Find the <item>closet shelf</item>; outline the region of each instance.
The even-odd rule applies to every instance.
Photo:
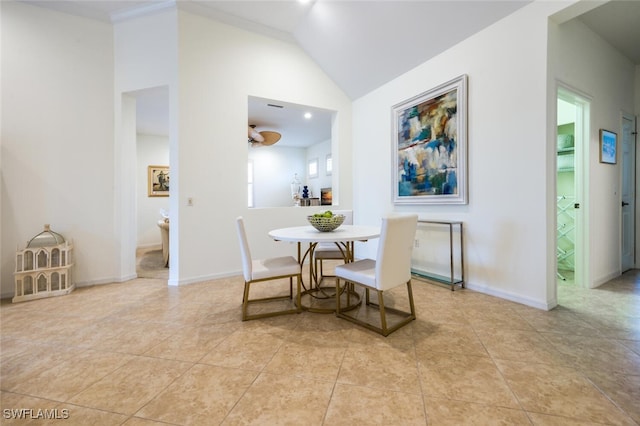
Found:
[[[557,265],[558,269],[574,270],[575,238],[575,196],[561,195],[557,197]],[[567,279],[558,271],[556,271],[558,277],[563,280]]]
[[[566,148],[558,149],[557,152],[558,155],[565,155],[574,154],[575,152],[575,148],[573,147],[569,147],[571,148]]]
[[[568,148],[557,149],[557,173],[568,172],[575,172],[575,151],[573,146]]]

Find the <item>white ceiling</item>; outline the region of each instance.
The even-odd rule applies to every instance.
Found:
[[[640,65],[640,0],[614,0],[590,11],[580,16],[579,19],[637,65]]]
[[[355,99],[391,80],[525,5],[530,0],[468,0],[444,1],[422,0],[413,1],[385,0],[362,1],[318,0],[303,3],[297,0],[228,1],[204,0],[139,0],[117,1],[87,0],[21,0],[36,5],[106,21],[120,20],[156,8],[174,6],[243,28],[296,43],[323,69],[350,98]]]
[[[384,84],[527,4],[531,0],[481,0],[457,1],[415,0],[411,1],[393,0],[317,0],[304,3],[296,0],[264,1],[228,0],[224,1],[204,0],[134,0],[114,1],[92,0],[20,0],[35,5],[105,21],[117,21],[155,9],[174,6],[237,26],[298,44],[335,82],[351,99],[355,99]],[[583,15],[580,19],[635,63],[640,65],[640,0],[614,0]],[[164,96],[144,91],[138,98],[140,104],[149,102],[144,96],[159,97]],[[147,109],[139,108],[138,121],[145,120]],[[256,123],[269,118],[249,115],[250,121]],[[283,136],[281,145],[287,144]]]
[[[331,127],[333,111],[313,107],[254,97],[250,97],[248,101],[248,109],[249,125],[256,125],[255,130],[260,131],[266,130],[281,133],[282,137],[278,142],[278,146],[307,147],[317,143],[325,141],[331,138]],[[310,118],[304,118],[305,113],[311,113]]]
[[[136,124],[138,133],[167,136],[169,133],[169,95],[168,86],[152,88],[137,91],[128,94],[136,98]]]

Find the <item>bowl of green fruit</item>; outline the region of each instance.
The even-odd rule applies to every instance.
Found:
[[[340,214],[334,214],[330,211],[324,211],[326,212],[317,213],[307,216],[309,223],[320,232],[329,232],[334,230],[338,228],[345,220],[345,216]]]

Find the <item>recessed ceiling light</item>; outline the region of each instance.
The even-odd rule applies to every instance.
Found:
[[[307,112],[304,114],[304,118],[306,119],[310,119],[312,116],[313,115],[309,112]]]

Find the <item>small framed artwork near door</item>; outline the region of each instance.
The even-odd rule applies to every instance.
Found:
[[[148,168],[148,197],[164,197],[169,196],[170,184],[169,166],[151,165]]]
[[[616,164],[617,134],[613,132],[604,129],[600,129],[600,162],[608,164]]]

